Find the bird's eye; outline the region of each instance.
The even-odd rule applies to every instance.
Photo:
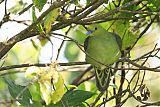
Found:
[[[97,27],[95,27],[95,30],[97,30]]]

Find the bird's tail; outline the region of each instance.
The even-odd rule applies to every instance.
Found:
[[[111,77],[111,69],[109,68],[105,68],[104,70],[100,70],[95,67],[94,68],[95,70],[96,84],[99,91],[103,92],[108,90],[109,85]]]

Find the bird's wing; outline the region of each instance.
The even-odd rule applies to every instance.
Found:
[[[120,50],[122,49],[122,39],[119,37],[121,36],[119,36],[115,33],[109,32],[113,35],[114,35],[115,38]]]
[[[90,36],[89,36],[85,39],[84,44],[84,50],[87,51],[87,49],[89,41]]]

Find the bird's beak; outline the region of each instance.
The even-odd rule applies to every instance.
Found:
[[[94,31],[93,30],[89,30],[86,34],[87,35],[89,35],[93,33]]]

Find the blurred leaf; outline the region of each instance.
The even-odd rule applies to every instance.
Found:
[[[9,10],[11,13],[16,14],[22,10],[23,8],[24,10],[24,7],[28,4],[26,3],[25,3],[21,0],[20,1],[16,1],[16,4],[11,8]]]
[[[65,53],[65,57],[70,61],[75,61],[77,59],[80,52],[80,49],[76,46],[77,45],[71,42],[69,42],[66,44]]]
[[[39,32],[41,34],[38,36],[37,37],[43,47],[48,41],[47,39],[43,37],[45,34],[45,33],[41,24],[39,24],[41,23],[37,24],[36,28]],[[33,5],[32,12],[32,19],[34,23],[37,19],[37,17],[35,12],[35,8]],[[35,49],[39,49],[38,48],[36,45],[32,39],[32,42],[31,40],[32,44]]]
[[[31,41],[31,42],[34,48],[37,50],[39,49],[38,46],[32,38]]]
[[[32,0],[32,1],[36,8],[40,11],[42,10],[47,1],[48,0]]]
[[[65,57],[70,61],[76,61],[74,60],[78,59],[79,53],[80,55],[80,50],[75,43],[71,42],[67,42],[65,50]],[[71,35],[72,38],[76,40],[79,44],[83,44],[85,39],[87,38],[86,33],[85,35],[86,31],[82,26],[79,26],[75,28],[70,31],[68,35]]]
[[[159,8],[160,4],[160,0],[148,0],[148,5],[152,11],[157,11],[160,7]]]
[[[41,46],[45,46],[46,44],[47,42],[48,44],[48,39],[47,39],[40,35],[39,37],[38,35],[37,39],[40,41],[41,45]]]
[[[53,10],[48,13],[44,20],[44,27],[46,31],[47,34],[51,29],[51,26],[55,21],[59,15],[60,14],[60,10],[61,9],[57,8]]]
[[[31,106],[30,105],[30,101],[32,98],[30,93],[28,89],[29,88],[23,87],[25,86],[16,85],[12,80],[8,78],[4,78],[4,79],[8,86],[9,91],[12,97],[15,98],[17,97],[17,95],[21,94],[20,97],[21,98],[23,99],[19,101],[19,103],[27,107]]]
[[[129,47],[134,44],[135,41],[137,37],[132,34],[129,30],[130,29],[129,26],[129,22],[127,21],[116,21],[112,27],[112,30],[116,32],[117,34],[121,36],[122,40],[122,50],[123,50]],[[119,25],[121,26],[118,26]]]
[[[0,78],[0,82],[1,86],[0,84],[0,90],[6,89],[7,87],[7,86],[3,78]]]
[[[45,33],[41,24],[39,22],[36,27],[37,30],[39,31],[40,35],[44,35],[44,33]],[[32,18],[33,22],[36,22],[37,18],[35,10],[35,7],[33,5],[32,10]]]
[[[53,84],[55,85],[55,92],[52,92],[52,101],[54,104],[61,100],[64,94],[64,82],[63,78],[59,73],[59,78],[57,83]]]
[[[92,0],[86,0],[88,6],[90,4]]]
[[[40,91],[40,87],[38,82],[35,82],[34,84],[29,87],[30,92],[32,96],[32,100],[35,101],[41,101],[42,97],[41,99]],[[39,107],[39,106],[38,105],[38,107]]]
[[[32,9],[32,19],[34,23],[37,19],[37,18],[35,10],[35,6],[33,6]]]
[[[73,35],[71,36],[79,42],[77,43],[83,44],[85,39],[87,38],[86,33],[86,29],[85,31],[84,27],[80,26],[79,25],[77,29],[73,29],[73,30],[70,35]]]
[[[47,88],[48,86],[48,84],[46,84],[43,82],[39,82],[40,86],[40,90],[43,98],[46,104],[48,105],[51,101],[51,97],[50,94],[51,96],[51,91]]]

